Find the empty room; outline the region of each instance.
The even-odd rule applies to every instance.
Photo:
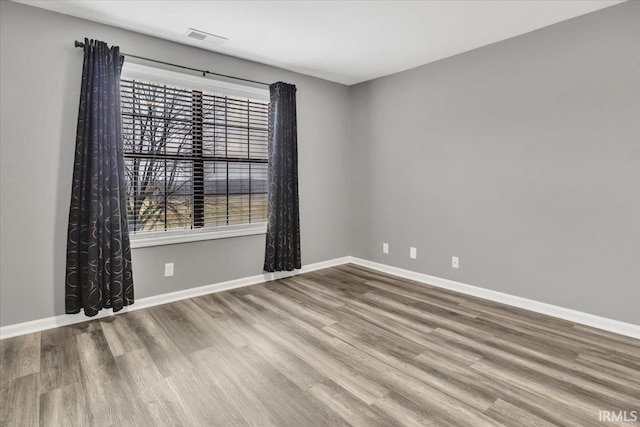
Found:
[[[600,0],[263,1],[111,0],[0,0],[0,427],[29,426],[640,426],[640,1]]]

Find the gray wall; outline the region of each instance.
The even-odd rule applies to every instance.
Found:
[[[0,64],[1,117],[0,270],[0,325],[7,325],[64,313],[64,276],[66,237],[82,59],[82,52],[73,47],[73,41],[87,36],[118,45],[126,52],[267,82],[284,81],[296,84],[298,89],[301,233],[304,265],[349,255],[348,182],[350,124],[349,117],[349,89],[345,86],[255,63],[238,59],[23,5],[2,1],[0,7],[0,49],[2,53]],[[133,250],[136,293],[137,298],[259,274],[262,270],[264,235]],[[163,263],[175,261],[175,277],[163,278]]]
[[[352,254],[362,258],[640,325],[640,80],[640,2],[629,2],[421,67],[352,87]],[[460,256],[460,270],[451,269],[451,255]],[[409,246],[418,247],[418,260],[408,259]],[[390,242],[391,254],[382,255],[382,242]]]

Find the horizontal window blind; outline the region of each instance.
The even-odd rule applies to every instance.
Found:
[[[141,80],[121,79],[121,99],[130,231],[134,233],[226,226],[266,222],[267,213],[268,121],[268,102],[180,88]]]

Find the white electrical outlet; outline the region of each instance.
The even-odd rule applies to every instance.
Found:
[[[410,247],[410,258],[413,259],[417,259],[417,249],[414,247]]]
[[[459,258],[455,256],[452,256],[452,268],[457,269],[459,268]]]
[[[383,252],[384,254],[388,254],[389,252],[389,244],[387,243],[383,243]]]
[[[165,263],[164,276],[166,277],[170,277],[174,275],[174,263]]]

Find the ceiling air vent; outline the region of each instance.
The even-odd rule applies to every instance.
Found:
[[[227,41],[227,38],[208,33],[198,30],[191,28],[185,33],[185,37],[192,39],[200,41],[204,41],[210,43],[217,44],[221,44]]]

